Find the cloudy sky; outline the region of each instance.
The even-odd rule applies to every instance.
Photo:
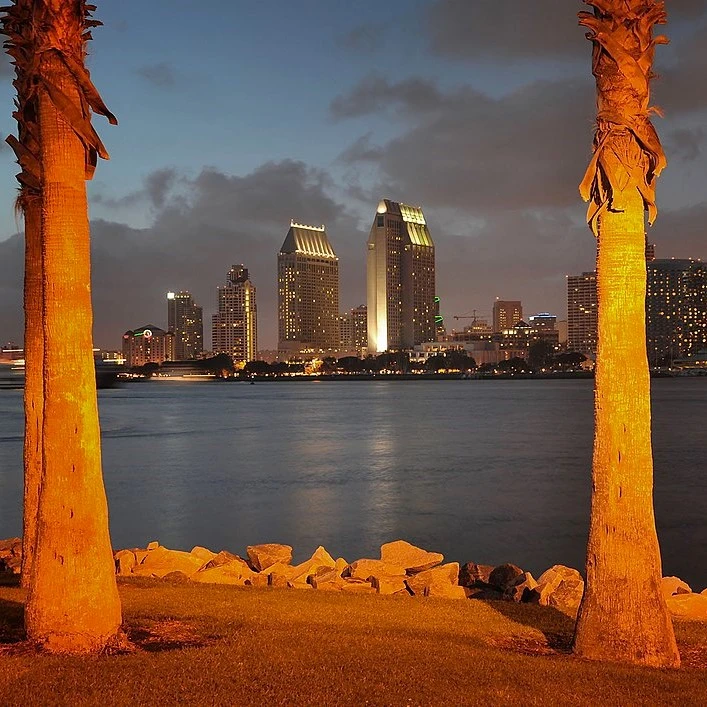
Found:
[[[590,72],[591,47],[575,21],[580,1],[548,0],[520,3],[516,0],[199,0],[99,0],[97,16],[106,26],[95,31],[89,61],[93,79],[120,124],[113,128],[97,117],[95,123],[111,154],[89,186],[94,254],[95,342],[103,348],[118,348],[123,331],[148,323],[166,326],[165,292],[188,288],[204,308],[207,332],[218,286],[231,263],[245,263],[258,289],[260,349],[276,347],[276,255],[292,218],[304,223],[325,224],[341,262],[341,309],[365,303],[365,240],[380,197],[423,205],[437,248],[438,291],[449,327],[455,314],[490,313],[493,298],[522,299],[526,315],[543,310],[566,316],[565,274],[593,269],[594,241],[583,221],[585,209],[576,191],[590,154],[595,90]],[[659,185],[660,218],[650,234],[660,257],[707,257],[704,233],[707,217],[707,5],[703,0],[668,0],[670,46],[658,48],[654,101],[666,114],[657,123],[670,163]],[[21,341],[22,235],[12,207],[15,190],[13,154],[0,149],[0,339]],[[0,63],[0,133],[13,132],[11,66]]]

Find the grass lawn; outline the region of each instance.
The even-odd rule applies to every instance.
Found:
[[[229,705],[266,704],[307,705],[473,705],[478,704],[559,705],[707,705],[707,624],[680,622],[676,627],[685,665],[677,672],[592,663],[576,659],[566,653],[574,623],[554,609],[510,603],[355,595],[311,590],[259,589],[171,583],[131,578],[120,583],[126,626],[138,649],[130,654],[84,658],[39,655],[20,641],[23,592],[17,587],[0,587],[0,705],[158,705],[183,704]]]

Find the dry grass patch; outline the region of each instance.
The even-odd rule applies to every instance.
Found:
[[[679,624],[676,628],[687,666],[678,671],[662,671],[584,662],[566,654],[573,621],[553,610],[535,606],[480,602],[351,595],[312,591],[256,589],[165,583],[149,580],[126,580],[120,584],[127,630],[137,649],[124,655],[77,658],[21,654],[11,651],[0,655],[0,705],[276,704],[297,705],[401,705],[519,703],[530,705],[703,705],[707,688],[707,670],[704,664],[707,624]],[[0,588],[0,624],[16,631],[22,595],[18,588]]]

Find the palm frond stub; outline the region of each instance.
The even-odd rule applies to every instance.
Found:
[[[587,221],[597,236],[597,218],[607,209],[617,212],[624,211],[624,194],[636,188],[643,198],[649,222],[653,223],[657,215],[655,191],[657,178],[667,163],[659,138],[649,116],[659,110],[650,106],[650,92],[651,68],[656,45],[669,42],[663,35],[653,36],[654,25],[666,23],[667,17],[663,0],[583,0],[595,11],[579,13],[579,24],[587,28],[587,38],[593,42],[593,73],[597,82],[598,109],[593,156],[580,186],[581,196],[589,203]]]
[[[15,0],[11,6],[0,8],[2,15],[0,32],[9,38],[4,42],[4,49],[10,56],[15,67],[14,85],[18,96],[14,116],[18,123],[18,138],[10,137],[7,141],[14,150],[22,170],[16,177],[23,188],[38,190],[41,179],[38,169],[37,95],[40,87],[46,90],[55,106],[82,142],[86,151],[86,179],[92,178],[98,158],[109,159],[108,153],[91,123],[91,111],[105,116],[111,124],[117,124],[117,120],[104,103],[84,64],[86,42],[91,39],[91,28],[103,24],[91,17],[96,7],[81,0],[69,0],[78,6],[79,12],[63,12],[61,22],[55,22],[56,16],[62,9],[61,5],[47,0]],[[50,52],[58,56],[75,82],[80,98],[79,107],[43,73],[42,58]],[[78,31],[83,39],[83,46],[77,47],[74,40]]]

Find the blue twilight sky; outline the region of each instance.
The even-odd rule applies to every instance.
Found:
[[[106,25],[95,30],[88,61],[94,81],[121,124],[112,128],[100,117],[94,121],[111,154],[89,186],[93,226],[96,345],[117,349],[123,331],[148,323],[166,325],[165,291],[188,288],[203,307],[208,332],[217,288],[231,263],[245,263],[258,289],[260,349],[276,346],[276,255],[292,218],[308,223],[324,223],[341,262],[341,307],[349,308],[365,301],[365,240],[379,197],[423,205],[437,248],[438,290],[449,327],[455,314],[490,313],[493,298],[522,299],[526,315],[547,309],[565,317],[565,274],[593,268],[593,240],[583,224],[584,207],[576,191],[590,152],[594,102],[589,45],[575,21],[581,2],[545,0],[522,4],[514,0],[329,0],[202,0],[102,1],[95,16]],[[659,186],[660,219],[651,234],[661,257],[707,257],[703,231],[707,209],[707,114],[707,6],[700,0],[668,0],[670,47],[658,49],[655,99],[667,114],[656,122],[671,163]],[[21,341],[21,237],[13,210],[15,165],[9,148],[0,152],[0,339]],[[11,66],[0,64],[0,133],[13,132]]]

